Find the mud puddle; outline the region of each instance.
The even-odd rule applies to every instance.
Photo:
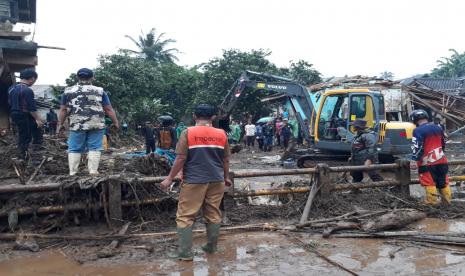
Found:
[[[194,241],[195,255],[194,262],[178,262],[162,257],[148,256],[142,261],[121,259],[117,262],[106,262],[102,264],[98,261],[81,265],[69,258],[60,250],[44,251],[34,255],[0,262],[0,275],[18,276],[29,275],[189,275],[346,275],[346,273],[331,265],[306,250],[291,237],[276,232],[256,232],[221,235],[219,244],[221,252],[216,255],[207,256],[198,248],[204,241],[203,237]],[[387,240],[363,239],[323,239],[317,235],[299,234],[299,239],[315,245],[318,250],[329,258],[362,275],[392,275],[437,274],[460,275],[465,268],[465,255],[456,255],[453,251],[426,247],[405,243],[396,243]],[[465,220],[443,221],[436,219],[427,219],[410,227],[411,229],[429,232],[445,231],[456,232],[465,232]]]

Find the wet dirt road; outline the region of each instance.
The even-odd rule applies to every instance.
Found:
[[[205,241],[200,238],[195,240],[195,257],[194,262],[178,262],[163,258],[155,258],[150,262],[139,263],[132,262],[109,265],[94,263],[81,265],[69,258],[60,251],[44,251],[25,258],[19,258],[0,262],[0,275],[18,276],[23,275],[137,275],[347,275],[349,274],[329,264],[315,255],[304,250],[301,245],[293,238],[283,234],[272,232],[254,232],[222,235],[220,239],[221,252],[213,256],[207,256],[200,251],[199,246]],[[300,239],[316,245],[318,250],[329,258],[362,275],[463,275],[465,271],[465,255],[456,255],[453,251],[409,245],[403,242],[394,244],[385,240],[363,239],[323,239],[317,235],[299,234]],[[458,220],[446,222],[435,219],[426,219],[410,228],[427,232],[447,231],[456,232],[465,232],[465,220]]]

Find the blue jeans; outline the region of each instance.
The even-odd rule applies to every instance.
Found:
[[[271,147],[273,142],[273,138],[275,137],[272,136],[265,136],[264,139],[264,145],[265,149],[268,149],[268,147]]]
[[[103,150],[103,137],[105,130],[104,129],[100,130],[78,131],[70,131],[68,139],[68,153],[82,153],[86,151],[86,149],[90,151],[99,151]]]

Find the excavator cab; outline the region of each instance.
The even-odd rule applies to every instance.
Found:
[[[329,148],[339,150],[332,146],[339,145],[339,142],[351,143],[356,132],[354,127],[349,124],[358,119],[362,119],[366,121],[369,128],[374,129],[378,128],[380,119],[385,117],[379,116],[381,109],[384,113],[384,101],[381,94],[376,96],[378,100],[374,99],[374,92],[362,90],[355,90],[351,91],[343,90],[336,90],[325,93],[325,94],[321,105],[316,128],[318,130],[315,135],[315,141],[322,141],[321,145],[331,147]],[[382,106],[378,105],[382,102]]]
[[[358,119],[362,119],[367,121],[367,126],[374,131],[377,136],[380,154],[384,154],[390,156],[409,153],[410,149],[411,139],[414,126],[409,123],[387,123],[386,119],[383,95],[377,91],[371,91],[367,89],[342,89],[328,91],[324,93],[316,118],[314,135],[315,147],[320,150],[335,152],[350,152],[351,147],[351,143],[356,133],[355,129],[350,123]]]

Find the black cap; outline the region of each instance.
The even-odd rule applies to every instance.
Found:
[[[25,79],[36,78],[37,80],[38,75],[36,71],[35,70],[31,68],[28,68],[21,71],[20,72],[20,79]]]
[[[77,76],[84,79],[88,79],[92,78],[94,74],[92,70],[87,68],[82,68],[77,71]]]
[[[364,129],[367,128],[367,123],[366,121],[361,119],[358,119],[354,121],[349,124],[355,127],[360,129]]]
[[[212,106],[208,104],[200,104],[196,106],[194,110],[194,114],[198,117],[210,117],[214,116],[216,112],[215,107]]]

